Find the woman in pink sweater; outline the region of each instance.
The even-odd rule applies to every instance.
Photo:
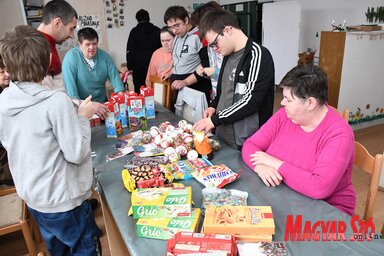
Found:
[[[146,86],[151,87],[150,77],[151,75],[155,75],[159,77],[163,80],[168,79],[172,74],[173,61],[172,54],[172,48],[175,35],[167,27],[163,27],[160,32],[160,38],[162,47],[156,50],[153,54],[150,61],[147,73],[146,80]]]
[[[356,197],[352,183],[352,168],[354,160],[354,136],[351,128],[336,111],[327,105],[327,78],[325,73],[318,67],[311,65],[299,65],[287,73],[280,85],[283,89],[283,99],[280,104],[284,107],[278,111],[253,135],[244,144],[242,150],[242,158],[250,168],[255,171],[267,186],[277,186],[283,181],[288,186],[296,191],[314,199],[321,199],[350,215],[354,213]]]

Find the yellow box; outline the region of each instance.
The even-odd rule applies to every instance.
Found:
[[[136,224],[138,237],[152,238],[159,239],[167,240],[174,237],[175,234],[180,231],[187,232],[195,232],[197,228],[199,222],[200,214],[200,208],[196,208],[192,209],[190,217],[165,218],[143,219],[139,219]]]
[[[207,206],[205,213],[205,217],[203,225],[203,229],[205,233],[215,233],[237,235],[270,235],[275,233],[275,227],[271,206],[223,206],[219,207],[211,206]]]
[[[132,204],[129,216],[132,211],[134,218],[165,218],[182,217],[186,217],[190,216],[191,210],[191,199],[192,195],[191,191],[191,187],[169,187],[165,188],[153,188],[137,189],[132,192],[131,200]]]

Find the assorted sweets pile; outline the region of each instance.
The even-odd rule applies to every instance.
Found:
[[[220,149],[220,143],[214,139],[209,139],[205,133],[196,132],[192,132],[192,125],[185,120],[181,120],[176,127],[169,122],[165,121],[157,126],[153,126],[147,131],[136,131],[120,138],[124,143],[124,148],[131,147],[136,155],[125,166],[122,175],[125,187],[131,192],[136,188],[167,187],[174,186],[173,180],[185,180],[195,178],[206,186],[217,187],[219,188],[237,179],[240,174],[234,172],[229,168],[224,165],[214,165],[207,159],[207,155]]]
[[[244,246],[239,246],[245,242],[257,242],[260,255],[270,255],[271,249],[276,247],[277,243],[271,241],[275,229],[271,206],[247,206],[248,192],[231,189],[221,189],[227,184],[235,181],[240,176],[240,172],[236,173],[224,164],[213,165],[210,161],[214,152],[220,149],[220,142],[211,139],[203,132],[193,131],[191,124],[184,120],[179,121],[176,126],[167,121],[162,123],[157,126],[147,127],[147,119],[155,117],[153,92],[142,87],[141,96],[131,92],[125,92],[125,96],[113,95],[107,104],[109,110],[108,117],[105,122],[107,137],[116,138],[123,133],[123,128],[129,127],[131,133],[120,137],[116,145],[117,151],[107,156],[107,161],[112,160],[133,152],[135,154],[122,171],[122,179],[125,187],[131,194],[131,206],[128,213],[136,219],[137,235],[141,237],[167,240],[167,255],[194,255],[214,251],[216,255],[230,256],[238,255]],[[192,207],[192,188],[184,185],[178,181],[195,179],[206,187],[202,192],[202,209]],[[289,255],[285,247],[279,245],[280,250],[278,255]],[[199,231],[199,221],[202,214],[205,218]],[[263,250],[267,247],[269,251]]]

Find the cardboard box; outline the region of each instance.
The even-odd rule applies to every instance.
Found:
[[[186,254],[193,255],[205,255],[209,253],[213,253],[213,255],[237,256],[237,246],[235,238],[233,236],[229,235],[207,234],[193,233],[178,232],[174,238],[167,241],[167,256],[186,255]]]
[[[275,227],[271,206],[223,206],[219,207],[213,206],[206,206],[205,217],[203,225],[203,229],[205,233],[209,233],[239,235],[270,235],[275,233]]]
[[[258,235],[236,235],[238,234],[234,235],[236,237],[237,241],[248,242],[272,242],[273,238],[273,236],[272,234]]]
[[[122,133],[122,129],[121,125],[119,121],[116,117],[116,104],[113,102],[108,102],[104,103],[108,108],[109,111],[106,119],[105,120],[106,134],[107,138],[117,138],[117,134],[118,135]]]
[[[187,217],[167,218],[142,219],[139,219],[136,224],[137,227],[138,237],[151,238],[158,239],[167,240],[173,237],[176,233],[180,231],[189,232],[195,232],[197,228],[200,216],[200,208],[195,208],[191,210],[191,216]]]
[[[155,118],[155,106],[154,95],[154,91],[153,89],[148,87],[142,86],[140,89],[140,93],[144,96],[145,100],[146,113],[147,119],[151,119]]]
[[[170,188],[146,188],[134,190],[131,197],[132,207],[131,205],[132,212],[130,209],[129,214],[133,213],[134,218],[165,218],[182,217],[186,217],[190,216],[191,210],[192,195],[191,191],[191,187],[186,187],[182,188],[178,187],[174,187]]]
[[[142,130],[146,130],[147,128],[147,123],[145,105],[144,98],[141,94],[137,96],[129,96],[127,101],[128,113],[129,125],[130,131]]]
[[[125,96],[123,95],[115,94],[112,96],[111,97],[118,107],[120,117],[119,117],[122,127],[124,128],[128,127],[127,113],[127,109],[126,105]]]

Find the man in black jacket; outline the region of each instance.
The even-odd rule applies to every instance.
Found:
[[[133,77],[133,81],[135,89],[135,92],[140,93],[140,86],[145,85],[145,81],[150,60],[152,55],[154,51],[161,47],[160,36],[160,30],[161,29],[149,22],[150,20],[149,14],[146,10],[140,9],[136,14],[136,18],[138,22],[137,26],[132,29],[127,42],[126,55],[127,67],[129,72]]]
[[[216,134],[221,140],[234,147],[241,148],[243,142],[264,124],[271,116],[273,112],[274,88],[274,79],[275,73],[273,60],[270,53],[266,48],[259,45],[254,42],[241,31],[237,18],[230,12],[223,10],[213,10],[204,15],[200,22],[200,35],[205,37],[209,45],[224,56],[218,80],[217,95],[209,105],[209,108],[204,111],[204,118],[197,122],[194,126],[194,130],[204,130],[207,132],[216,127]]]

